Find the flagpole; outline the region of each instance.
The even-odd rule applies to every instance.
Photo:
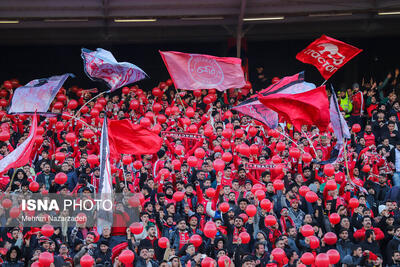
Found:
[[[92,98],[88,101],[78,110],[76,114],[79,114],[82,108],[84,107],[89,103],[100,96],[104,94],[109,92],[110,91],[105,91],[101,93]]]
[[[122,167],[123,174],[125,186],[126,189],[127,187],[127,183],[125,175],[124,166],[122,162],[122,160],[120,160],[120,163]]]
[[[320,87],[324,85],[326,85],[324,84],[328,81],[326,79],[320,86]]]
[[[302,133],[303,133],[310,144],[310,145],[312,148],[316,156],[317,156],[317,153],[315,148],[312,143],[312,142],[308,136],[307,133],[305,133],[302,129]]]
[[[347,141],[348,140],[344,139],[345,143],[344,141],[344,156],[346,169],[347,175],[347,179],[349,183],[350,181],[350,177],[348,164],[347,153]]]
[[[85,122],[78,118],[74,116],[72,116],[68,114],[64,114],[66,113],[62,114],[62,116],[66,116],[76,120],[78,120],[90,128],[94,128],[95,127],[91,126]]]
[[[176,90],[177,96],[178,96],[182,106],[183,106],[183,108],[186,114],[186,109],[180,96],[179,93],[178,89],[174,86],[175,90]]]
[[[297,143],[287,135],[284,133],[279,131],[279,130],[275,130],[284,137],[291,141],[293,143],[304,153],[307,153],[302,149],[301,149]]]

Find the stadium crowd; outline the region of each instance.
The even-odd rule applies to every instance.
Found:
[[[266,79],[262,69],[258,69],[258,78],[244,88],[218,92],[214,90],[176,91],[170,79],[152,90],[141,90],[136,86],[126,87],[96,99],[80,109],[96,92],[75,87],[60,90],[50,108],[52,112],[64,114],[57,117],[40,117],[38,133],[29,164],[8,171],[0,177],[1,194],[0,219],[0,250],[2,266],[93,266],[113,266],[159,267],[202,266],[340,266],[400,266],[400,106],[399,101],[400,75],[398,69],[379,80],[363,81],[337,93],[341,110],[351,130],[351,138],[340,152],[334,149],[337,141],[330,127],[325,133],[312,126],[304,126],[301,132],[282,121],[274,131],[254,119],[229,109],[272,82]],[[121,161],[111,162],[113,189],[118,195],[113,213],[114,226],[105,226],[100,235],[93,225],[94,212],[88,212],[83,220],[74,222],[50,223],[55,228],[49,232],[44,222],[36,227],[25,227],[23,217],[29,213],[19,209],[22,198],[31,198],[33,192],[39,192],[42,197],[54,193],[63,197],[88,198],[98,190],[100,179],[99,163],[101,126],[105,116],[117,120],[127,118],[160,135],[163,139],[163,146],[157,153],[138,156],[121,154]],[[0,94],[1,118],[0,155],[5,157],[26,139],[29,133],[32,115],[8,115],[5,111],[14,91],[19,85],[17,79],[4,82]]]

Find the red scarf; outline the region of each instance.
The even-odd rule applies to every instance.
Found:
[[[281,216],[280,222],[282,229],[283,233],[286,233],[286,227],[287,229],[286,224],[287,226],[286,221],[286,219],[285,221],[284,216]],[[295,225],[293,221],[290,216],[287,216],[287,218],[292,226],[295,227]]]
[[[239,230],[237,227],[234,227],[233,238],[233,240],[232,241],[236,243],[239,237],[239,234],[242,232],[246,232],[246,229],[243,227],[242,226]]]

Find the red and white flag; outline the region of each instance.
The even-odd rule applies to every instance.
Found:
[[[36,113],[33,117],[32,123],[29,134],[25,141],[21,144],[14,150],[0,161],[0,174],[6,173],[9,169],[23,166],[29,162],[32,149],[36,139],[37,125],[37,118]]]
[[[297,54],[296,58],[304,63],[312,64],[317,68],[326,81],[340,68],[363,50],[353,46],[332,38],[325,35],[322,35],[321,37],[313,42],[306,48],[302,51]]]
[[[220,91],[223,91],[230,88],[242,88],[245,84],[245,80],[240,58],[226,57],[217,57],[208,55],[196,54],[189,54],[171,51],[159,51],[167,68],[176,88],[189,90],[204,89],[212,89],[214,88]]]

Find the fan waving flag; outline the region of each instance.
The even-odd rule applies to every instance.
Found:
[[[96,51],[89,50],[82,47],[82,56],[84,63],[84,68],[85,72],[90,79],[94,81],[102,80],[107,83],[110,88],[111,92],[126,85],[139,81],[145,78],[147,75],[144,71],[135,65],[131,63],[125,62],[117,62],[112,53],[99,47]]]
[[[259,95],[258,97],[260,102],[269,108],[275,111],[287,121],[291,123],[299,131],[301,131],[301,125],[316,125],[322,132],[326,129],[330,122],[329,103],[324,85],[315,89],[306,92],[295,94],[272,94],[265,96]]]
[[[136,155],[151,154],[155,153],[159,151],[163,142],[162,138],[156,134],[149,130],[142,127],[142,126],[134,124],[128,119],[122,120],[111,120],[109,123],[109,137],[111,157],[114,159],[120,159],[121,154],[132,154]]]
[[[68,77],[74,77],[74,74],[69,73],[58,76],[54,76],[47,78],[38,79],[31,81],[24,86],[17,88],[14,93],[8,113],[11,114],[17,114],[21,113],[28,114],[33,114],[35,113],[43,115],[52,115],[52,113],[47,113],[51,103],[58,92]]]
[[[296,75],[285,77],[260,92],[259,95],[253,95],[253,96],[234,107],[232,109],[240,112],[255,119],[256,119],[265,124],[272,129],[276,128],[278,125],[278,114],[264,105],[259,101],[258,96],[260,95],[265,96],[277,93],[290,94],[295,94],[309,91],[310,90],[315,89],[315,84],[304,82],[304,72],[301,72]]]
[[[100,179],[98,191],[100,195],[101,203],[104,203],[104,205],[98,205],[100,206],[99,210],[97,214],[97,230],[100,235],[105,225],[111,226],[113,222],[113,215],[112,208],[103,206],[109,203],[113,203],[112,188],[112,179],[110,163],[110,150],[108,136],[107,117],[105,117],[103,123],[101,135],[100,148]]]
[[[332,87],[332,95],[330,101],[330,116],[332,127],[334,131],[334,133],[337,139],[337,143],[338,147],[344,144],[344,138],[348,139],[352,138],[351,137],[348,126],[345,120],[340,112],[336,95]]]
[[[168,51],[159,51],[167,68],[176,88],[189,90],[204,89],[216,89],[220,91],[223,91],[230,88],[242,88],[245,84],[245,80],[240,58],[226,57],[217,57],[208,55],[194,54],[188,54],[180,52]]]
[[[312,64],[317,68],[326,81],[340,68],[363,50],[353,46],[332,38],[325,35],[322,35],[321,37],[313,42],[306,48],[302,51],[297,54],[296,58],[304,63]]]
[[[32,123],[28,137],[14,150],[0,161],[0,174],[6,173],[9,169],[23,166],[29,162],[32,151],[33,145],[35,144],[37,128],[37,116],[33,115]]]

